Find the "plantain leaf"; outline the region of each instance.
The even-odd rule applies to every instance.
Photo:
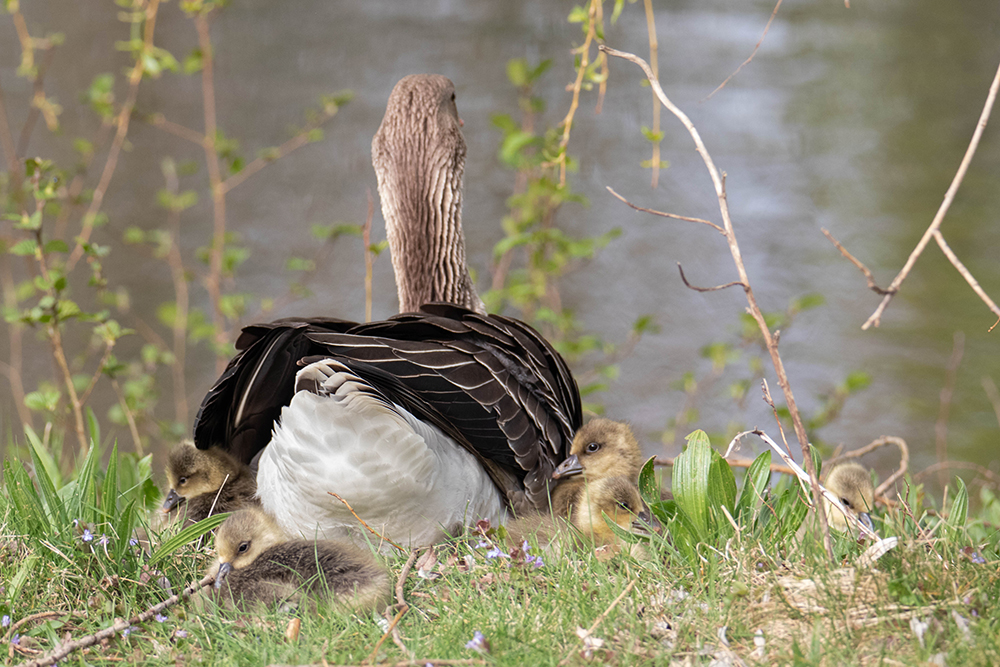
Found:
[[[712,452],[707,434],[701,430],[697,430],[687,436],[687,447],[675,460],[673,475],[673,490],[677,505],[690,520],[700,541],[703,536],[708,534],[709,516],[708,488],[709,484],[709,475],[712,462]]]
[[[770,472],[771,454],[770,450],[764,450],[754,461],[749,468],[745,477],[742,490],[736,508],[737,512],[736,519],[741,526],[747,526],[745,517],[755,508],[763,497],[770,478]]]

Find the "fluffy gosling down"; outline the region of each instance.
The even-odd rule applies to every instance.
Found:
[[[507,525],[508,541],[513,546],[520,545],[531,536],[535,536],[540,546],[545,548],[557,542],[567,527],[571,526],[589,538],[595,546],[610,545],[622,545],[622,541],[603,519],[605,514],[617,525],[627,531],[638,534],[648,534],[652,531],[660,532],[661,526],[643,501],[636,483],[626,475],[602,478],[579,486],[569,501],[564,514],[542,514],[518,518]],[[639,554],[633,549],[634,556]]]
[[[372,554],[348,543],[322,540],[314,541],[287,538],[271,516],[257,508],[249,508],[233,513],[218,529],[215,544],[217,559],[209,568],[208,574],[215,577],[215,593],[219,602],[227,606],[242,609],[257,606],[271,607],[298,602],[304,597],[328,600],[355,610],[373,610],[386,603],[391,592],[388,572],[377,562]]]
[[[183,516],[186,526],[206,518],[210,515],[234,511],[249,505],[256,505],[256,481],[248,466],[239,462],[222,449],[198,450],[191,442],[182,442],[169,453],[166,474],[170,488],[162,507],[164,514],[176,511]]]
[[[874,489],[869,470],[855,462],[846,462],[838,465],[831,469],[824,483],[827,489],[836,495],[848,510],[854,514],[867,528],[874,530],[869,513],[874,505]],[[825,501],[825,509],[830,527],[842,532],[850,530],[845,515],[829,501]]]
[[[551,493],[551,511],[558,516],[568,516],[570,507],[587,481],[621,476],[633,480],[637,479],[641,466],[641,448],[627,423],[598,418],[587,423],[576,432],[570,450],[570,456],[558,465],[552,476],[556,480],[561,480]]]

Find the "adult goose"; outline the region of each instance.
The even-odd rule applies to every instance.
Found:
[[[237,341],[238,353],[204,400],[195,422],[194,440],[198,448],[221,447],[247,463],[258,457],[258,495],[263,506],[289,535],[360,538],[366,534],[353,514],[327,492],[336,492],[374,529],[397,544],[426,545],[484,517],[499,522],[509,507],[520,513],[547,508],[551,472],[568,454],[572,436],[582,421],[579,391],[563,359],[533,328],[517,320],[484,313],[465,265],[461,202],[465,150],[451,82],[441,76],[417,75],[401,79],[391,94],[385,118],[373,142],[373,156],[402,310],[416,310],[379,323],[357,324],[331,319],[291,319],[246,327]]]

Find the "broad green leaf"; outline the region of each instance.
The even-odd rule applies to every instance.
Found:
[[[642,467],[639,474],[638,483],[640,494],[647,504],[661,501],[660,488],[655,477],[655,456],[648,459]]]
[[[50,523],[54,526],[64,526],[69,523],[69,519],[66,515],[64,506],[56,491],[55,483],[49,469],[57,470],[54,462],[32,429],[26,425],[25,431],[28,436],[29,445],[34,465],[35,478],[40,491],[40,496],[50,517]]]
[[[709,499],[708,495],[709,477],[714,452],[711,448],[707,434],[701,430],[697,430],[687,436],[687,447],[675,460],[673,475],[673,491],[677,504],[686,514],[696,528],[699,536],[708,535],[709,515]]]
[[[769,449],[759,455],[750,466],[745,477],[743,487],[736,507],[737,513],[736,518],[742,527],[746,525],[744,518],[757,504],[764,496],[765,490],[770,479],[770,473],[771,453]]]

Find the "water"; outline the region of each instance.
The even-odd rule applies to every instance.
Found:
[[[966,345],[952,407],[949,455],[995,468],[1000,429],[980,382],[987,375],[1000,382],[999,330],[986,334],[994,319],[934,246],[928,248],[876,330],[859,330],[879,299],[819,231],[827,227],[887,285],[933,217],[971,135],[1000,57],[1000,7],[992,0],[856,3],[850,11],[835,2],[785,2],[754,61],[709,101],[702,100],[750,54],[774,5],[703,0],[656,4],[661,78],[668,95],[693,119],[727,182],[730,206],[751,281],[764,310],[783,310],[796,295],[820,292],[827,305],[801,314],[781,338],[781,349],[798,402],[807,415],[854,369],[871,373],[873,385],[849,400],[839,419],[818,433],[827,442],[854,448],[886,433],[908,440],[917,470],[934,461],[934,423],[954,331],[965,331]],[[358,96],[327,127],[327,139],[268,167],[228,196],[228,220],[254,254],[239,271],[237,289],[259,295],[281,297],[292,275],[283,268],[287,257],[312,255],[311,223],[363,222],[367,188],[376,191],[369,150],[390,90],[401,76],[422,71],[443,73],[455,81],[468,146],[465,220],[471,264],[485,277],[513,179],[495,157],[499,136],[489,121],[495,112],[516,113],[516,93],[505,79],[505,62],[513,56],[556,61],[537,91],[550,103],[543,122],[556,123],[570,103],[565,87],[573,75],[568,49],[582,38],[578,26],[565,24],[568,6],[555,3],[430,1],[356,3],[304,0],[291,4],[252,0],[229,8],[213,23],[220,127],[250,159],[259,149],[279,143],[320,94],[350,87]],[[736,279],[726,243],[706,226],[655,218],[631,211],[604,191],[608,184],[639,205],[719,221],[712,185],[686,131],[664,111],[663,158],[671,163],[654,192],[639,161],[650,158],[640,127],[651,124],[650,99],[635,65],[614,60],[603,114],[595,115],[593,96],[582,103],[569,147],[582,166],[571,182],[592,203],[561,210],[558,223],[579,234],[594,235],[621,226],[623,235],[562,285],[563,297],[586,325],[610,340],[623,340],[637,315],[653,314],[662,330],[642,338],[611,390],[597,397],[610,416],[632,421],[650,453],[677,453],[660,445],[661,432],[686,403],[676,384],[687,370],[703,378],[710,368],[698,351],[711,341],[734,341],[746,300],[738,289],[702,294],[683,287],[675,264],[681,260],[691,283],[708,286]],[[67,107],[62,119],[67,137],[94,126],[73,100],[98,71],[120,72],[128,62],[108,45],[127,34],[109,3],[23,3],[31,28],[66,32],[46,88]],[[993,299],[1000,298],[998,247],[1000,140],[994,117],[942,232]],[[202,149],[136,121],[105,205],[111,220],[97,240],[118,243],[124,228],[164,226],[164,213],[154,206],[162,157],[203,162]],[[282,306],[266,318],[308,313],[363,318],[363,271],[360,242],[347,238],[334,246],[311,283],[316,296]],[[155,305],[171,297],[168,269],[139,252],[118,250],[108,273],[132,291],[132,315],[155,324]],[[726,384],[748,374],[744,360],[699,399],[697,425],[718,433],[731,423],[775,429],[754,385],[742,407],[725,397]],[[198,79],[168,75],[141,88],[139,111],[158,110],[177,123],[202,127]],[[27,84],[13,76],[17,53],[12,27],[3,20],[0,73],[12,119],[23,118]],[[161,6],[156,42],[182,57],[197,44],[193,29],[173,3]],[[627,5],[620,21],[606,32],[608,45],[648,56],[642,5]],[[185,252],[206,243],[211,233],[210,199],[202,189],[200,204],[184,216]],[[376,262],[374,317],[389,317],[397,308],[389,260]],[[202,345],[188,359],[190,398],[194,406],[214,379],[208,352]],[[41,130],[31,152],[68,159]],[[894,452],[866,458],[885,476],[896,463]],[[204,289],[193,285],[194,305],[206,306]],[[201,174],[182,180],[182,188],[201,187]],[[140,341],[121,342],[124,358]],[[28,363],[49,373],[47,358]],[[376,236],[385,235],[377,211]]]

